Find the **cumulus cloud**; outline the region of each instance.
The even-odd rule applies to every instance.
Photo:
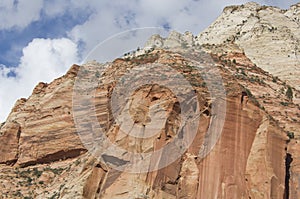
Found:
[[[0,121],[4,121],[11,108],[17,99],[21,97],[27,97],[31,94],[32,90],[37,83],[41,81],[45,82],[49,82],[58,77],[64,74],[71,65],[78,62],[77,53],[77,45],[69,39],[65,38],[60,39],[35,39],[26,46],[23,50],[23,55],[20,61],[20,65],[15,68],[8,68],[4,66],[0,67],[0,116]],[[17,77],[8,77],[9,72],[14,72]]]
[[[70,40],[65,38],[60,39],[35,39],[30,43],[23,50],[23,57],[21,58],[21,62],[17,70],[17,74],[24,80],[32,82],[41,81],[50,81],[58,75],[62,75],[71,64],[78,61],[77,58],[77,53],[76,44]]]

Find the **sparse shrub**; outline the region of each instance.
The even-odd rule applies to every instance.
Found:
[[[188,47],[188,43],[186,42],[182,42],[181,45],[182,48],[187,48]]]
[[[291,101],[293,97],[293,92],[291,87],[289,85],[287,90],[286,93],[287,98]]]
[[[38,178],[42,175],[43,171],[40,171],[36,168],[33,169],[33,173],[36,177],[37,175],[37,179]]]
[[[100,75],[99,71],[96,71],[95,75],[98,79],[100,76]]]
[[[58,175],[62,173],[63,169],[64,168],[55,168],[51,170],[54,174]]]
[[[246,94],[247,92],[247,96],[252,97],[253,97],[253,96],[250,90],[246,88],[245,89]]]
[[[44,171],[50,171],[55,174],[58,175],[62,173],[64,169],[65,168],[52,168],[48,166],[47,166]]]
[[[288,132],[287,135],[289,138],[290,139],[294,139],[294,132]]]
[[[290,104],[287,102],[280,102],[280,104],[284,106],[288,106]]]
[[[31,179],[33,178],[29,177],[27,178],[27,182],[30,186],[31,185],[33,180]]]
[[[245,76],[247,76],[247,74],[245,72],[244,68],[240,68],[241,73],[240,71],[240,73]]]
[[[48,199],[54,199],[59,198],[59,193],[55,192],[54,195],[53,195]]]
[[[61,191],[65,185],[63,184],[61,184],[59,188],[59,191]]]
[[[78,158],[75,162],[75,166],[78,166],[81,162],[80,158],[79,160]]]

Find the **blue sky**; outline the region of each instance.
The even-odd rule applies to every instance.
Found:
[[[62,16],[58,16],[51,18],[42,15],[41,20],[30,23],[29,25],[22,29],[16,28],[0,30],[0,44],[1,42],[0,51],[0,63],[9,66],[17,66],[19,63],[19,59],[22,55],[22,49],[30,42],[35,38],[51,38],[51,39],[63,37],[67,37],[67,32],[71,30],[76,25],[84,23],[87,19],[90,13],[85,13],[85,15],[81,15],[73,16],[68,13],[64,13]]]
[[[33,1],[19,0],[1,0],[0,5],[0,121],[4,121],[13,105],[16,100],[21,97],[28,97],[36,84],[40,81],[49,82],[55,78],[64,74],[71,64],[81,62],[91,49],[100,42],[109,37],[120,32],[134,28],[151,27],[162,27],[169,30],[173,29],[181,32],[190,31],[197,35],[200,32],[215,20],[221,13],[224,7],[228,5],[240,4],[248,2],[244,0],[212,0],[208,1],[202,0],[133,0],[129,1],[93,0],[37,0]],[[298,2],[293,0],[275,1],[261,0],[257,3],[278,6],[285,9]]]

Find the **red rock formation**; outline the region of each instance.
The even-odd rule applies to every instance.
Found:
[[[99,86],[92,101],[95,105],[97,119],[111,141],[126,150],[140,153],[158,150],[172,142],[180,129],[180,109],[177,104],[179,99],[170,89],[156,85],[145,86],[135,91],[124,103],[128,105],[131,118],[119,118],[121,122],[131,119],[135,121],[134,125],[148,125],[153,118],[160,117],[158,105],[165,111],[167,119],[158,134],[149,138],[135,138],[123,133],[113,117],[109,103],[118,78],[123,76],[128,70],[144,66],[139,64],[158,63],[169,66],[184,75],[190,82],[197,94],[198,106],[201,113],[196,135],[188,149],[171,164],[158,170],[141,173],[131,173],[115,170],[109,161],[101,162],[89,154],[77,134],[72,115],[72,90],[79,66],[73,66],[65,76],[55,80],[48,85],[40,83],[28,99],[19,101],[12,111],[6,123],[1,128],[1,147],[0,188],[3,197],[21,197],[28,196],[40,198],[50,197],[65,198],[222,198],[284,198],[285,178],[286,137],[283,130],[267,112],[272,110],[272,105],[262,108],[263,101],[254,99],[260,93],[253,88],[261,85],[251,81],[250,77],[239,79],[238,72],[243,70],[264,79],[266,85],[273,85],[271,77],[263,71],[256,67],[241,53],[219,56],[217,52],[213,55],[214,62],[205,52],[193,51],[187,53],[160,50],[148,54],[145,60],[142,55],[129,60],[119,59],[109,65],[100,80],[104,83]],[[198,72],[205,71],[210,64],[214,64],[218,69],[222,78],[227,97],[218,99],[210,97],[208,89]],[[215,144],[210,142],[213,135],[205,135],[211,123],[221,121],[220,116],[216,116],[212,104],[217,101],[227,103],[223,113],[225,120],[221,135]],[[126,156],[107,154],[101,158],[114,162],[123,161],[127,162]],[[162,155],[150,161],[162,164],[173,154]],[[95,78],[95,70],[85,76],[86,80]],[[91,71],[95,69],[95,64],[81,66]],[[236,59],[236,63],[224,62],[224,59]],[[192,65],[204,65],[204,69],[198,69]],[[81,106],[80,112],[88,107]],[[183,90],[183,96],[190,94]],[[210,152],[208,146],[214,146]],[[294,183],[290,190],[295,190]],[[157,130],[153,125],[152,131]],[[164,81],[171,81],[166,77]],[[251,89],[252,95],[247,88]],[[206,148],[208,153],[204,154]],[[16,180],[11,181],[10,177]]]

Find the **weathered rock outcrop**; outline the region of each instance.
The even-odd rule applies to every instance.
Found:
[[[167,39],[156,35],[152,36],[139,54],[129,55],[106,64],[90,62],[81,66],[73,65],[66,75],[49,84],[39,83],[29,98],[17,101],[6,122],[0,126],[0,198],[125,198],[259,198],[266,199],[299,198],[299,183],[300,170],[299,163],[300,109],[298,101],[285,95],[290,86],[279,78],[287,79],[288,72],[298,67],[296,54],[285,57],[295,45],[297,16],[299,12],[297,4],[286,11],[271,7],[262,7],[254,3],[249,3],[243,6],[228,7],[215,23],[197,37],[188,32],[180,34],[173,31]],[[114,150],[102,152],[96,149],[100,146],[116,146],[126,152],[120,153]],[[278,51],[278,43],[270,42],[276,37],[279,43],[284,39],[288,39],[287,46]],[[127,172],[126,168],[138,161],[141,156],[144,161],[139,162],[132,172]],[[289,83],[297,87],[298,78],[294,75]],[[293,59],[283,69],[278,66],[289,59]],[[155,83],[146,82],[147,77],[159,80]],[[292,89],[294,96],[300,96],[298,89]],[[256,49],[269,58],[258,56]],[[90,124],[91,119],[95,119],[99,125]],[[191,87],[186,87],[182,78],[186,80]],[[129,86],[122,87],[125,81],[130,82]],[[104,142],[103,134],[111,144]],[[173,159],[179,150],[182,154]],[[138,158],[133,159],[133,154],[139,154]],[[275,58],[273,52],[281,52]],[[146,153],[152,153],[149,160]],[[179,74],[173,76],[172,70]],[[280,78],[272,76],[277,73]],[[193,127],[194,121],[199,122]],[[78,82],[78,76],[83,80]],[[196,117],[192,117],[197,110]]]
[[[0,162],[2,163],[9,164],[13,164],[17,161],[18,157],[18,152],[20,135],[21,129],[20,125],[16,122],[12,121],[12,122],[5,123],[1,128],[0,135],[2,136],[2,140],[6,142],[1,144],[1,153]]]
[[[79,66],[74,65],[66,75],[53,81],[51,84],[40,83],[35,87],[31,96],[27,99],[22,99],[17,102],[4,125],[1,129],[2,136],[0,140],[1,151],[4,152],[1,156],[1,163],[14,164],[23,166],[41,163],[50,163],[59,160],[77,156],[86,150],[82,145],[78,137],[73,123],[72,114],[72,89],[75,76]]]
[[[205,30],[198,35],[196,43],[203,44],[215,44],[234,43],[238,45],[243,49],[245,53],[253,62],[266,71],[286,81],[299,90],[300,80],[299,81],[300,71],[300,51],[299,47],[300,35],[300,28],[299,16],[300,4],[296,4],[286,11],[275,7],[262,6],[253,2],[251,2],[241,6],[230,6],[225,8],[223,12],[215,22]]]
[[[104,67],[105,71],[93,101],[96,105],[96,113],[99,121],[111,141],[129,151],[134,151],[138,153],[158,150],[171,142],[178,133],[180,122],[178,115],[181,111],[176,106],[177,98],[167,88],[156,85],[143,87],[135,91],[124,103],[128,105],[131,118],[136,122],[132,125],[148,125],[151,119],[160,117],[160,108],[166,111],[166,120],[162,119],[164,128],[155,136],[143,139],[130,136],[125,134],[121,131],[122,127],[115,123],[109,108],[109,99],[118,80],[129,70],[139,70],[147,64],[156,63],[171,67],[186,77],[196,91],[201,114],[199,120],[200,124],[195,138],[190,146],[181,157],[167,167],[144,173],[129,173],[116,170],[109,164],[117,164],[114,160],[102,162],[87,153],[79,154],[86,151],[76,133],[71,112],[72,89],[79,66],[73,66],[67,74],[48,85],[40,83],[34,90],[33,94],[29,99],[18,102],[10,115],[9,119],[1,129],[2,134],[1,142],[5,143],[9,142],[14,143],[11,148],[3,149],[2,163],[13,164],[15,167],[7,166],[2,168],[2,194],[8,196],[12,195],[17,196],[72,198],[250,198],[282,198],[285,191],[285,150],[287,138],[282,130],[259,105],[252,96],[242,94],[245,90],[232,73],[236,73],[236,68],[245,69],[252,66],[251,73],[266,79],[270,78],[256,67],[241,53],[233,55],[237,60],[235,64],[229,63],[225,64],[222,56],[214,55],[212,60],[206,53],[193,49],[187,49],[174,52],[157,49],[150,53],[128,59],[119,59]],[[224,113],[225,121],[222,133],[212,150],[207,156],[203,156],[199,153],[206,142],[206,131],[215,118],[211,105],[216,100],[226,101],[227,106]],[[210,80],[205,83],[200,74],[208,70],[210,66],[214,66],[216,70],[209,70],[213,73],[218,71],[222,77],[227,97],[223,99],[211,98],[207,85]],[[81,66],[83,70],[94,70],[97,64],[93,63]],[[96,71],[87,74],[86,78],[93,81],[97,79]],[[10,182],[8,176],[17,177],[18,182]],[[19,182],[23,184],[17,189],[11,188]],[[34,187],[34,191],[30,191],[24,187],[30,185]],[[252,85],[250,79],[243,79],[247,84]],[[158,160],[163,164],[165,160],[162,155]],[[119,121],[124,122],[127,118],[122,118],[120,113]],[[170,79],[165,76],[164,81],[179,81]],[[120,159],[124,157],[118,155],[113,158]],[[186,91],[182,90],[182,95],[187,95]],[[157,130],[154,125],[150,131]]]

